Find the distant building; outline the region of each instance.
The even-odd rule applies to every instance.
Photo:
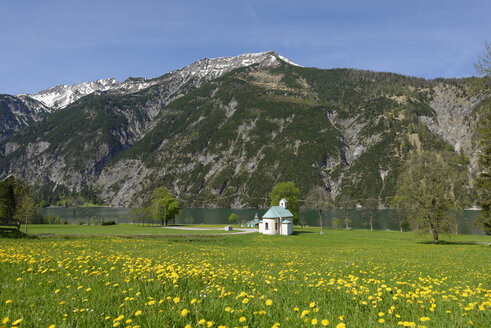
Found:
[[[250,221],[247,221],[245,225],[248,228],[258,228],[259,226],[260,219],[258,217],[257,212],[254,219]]]
[[[287,203],[286,199],[280,199],[280,206],[273,206],[263,215],[262,219],[259,223],[259,232],[263,234],[272,235],[291,235],[293,232],[293,219],[294,215],[287,209]]]

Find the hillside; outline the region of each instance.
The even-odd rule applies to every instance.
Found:
[[[303,194],[316,185],[323,185],[337,195],[346,194],[355,199],[378,197],[381,204],[387,204],[393,194],[401,162],[410,152],[425,149],[456,149],[464,162],[469,158],[471,174],[476,155],[473,135],[477,106],[482,99],[468,96],[468,80],[425,80],[393,74],[345,69],[324,70],[300,67],[272,52],[254,61],[235,60],[236,66],[226,66],[232,60],[215,62],[214,70],[207,70],[212,60],[203,60],[189,66],[197,69],[171,72],[159,78],[155,84],[135,92],[93,92],[54,112],[46,119],[21,130],[0,143],[0,176],[14,175],[30,182],[37,187],[38,197],[52,202],[73,192],[90,190],[106,203],[116,205],[138,205],[145,202],[155,187],[164,185],[188,206],[247,207],[265,205],[272,186],[279,181],[295,181]]]

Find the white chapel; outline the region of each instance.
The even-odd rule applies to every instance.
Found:
[[[272,235],[289,235],[293,234],[293,223],[292,221],[294,216],[287,208],[287,199],[281,199],[279,205],[280,206],[272,206],[262,217],[262,219],[259,223],[259,232],[263,234]]]

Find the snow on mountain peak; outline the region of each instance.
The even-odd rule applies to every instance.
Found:
[[[205,58],[197,61],[190,65],[176,71],[170,72],[170,76],[163,80],[174,79],[177,84],[182,85],[192,78],[197,79],[196,86],[212,79],[217,78],[237,68],[258,64],[266,67],[279,65],[279,60],[295,66],[300,66],[273,51],[243,54],[233,57]],[[128,78],[125,82],[120,82],[113,78],[101,79],[94,82],[88,82],[71,85],[61,85],[50,88],[33,95],[26,95],[40,102],[53,110],[64,108],[82,97],[97,91],[102,92],[106,91],[117,92],[124,94],[136,92],[156,84],[162,81],[160,78]]]

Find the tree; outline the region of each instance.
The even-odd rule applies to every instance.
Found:
[[[483,225],[483,229],[486,234],[491,234],[491,102],[489,99],[482,102],[479,112],[478,129],[479,151],[479,159],[478,163],[480,171],[475,182],[475,189],[477,197],[477,205],[481,208],[481,212],[476,222]],[[486,48],[483,56],[480,56],[474,65],[478,74],[484,77],[475,84],[475,93],[488,95],[491,90],[491,47],[490,43],[486,42]]]
[[[370,198],[372,199],[365,199],[362,204],[363,208],[367,210],[368,218],[367,217],[367,222],[370,226],[370,230],[373,231],[373,224],[375,215],[375,211],[379,208],[378,207],[379,204],[377,199]]]
[[[138,208],[131,208],[128,213],[128,215],[131,221],[138,224],[141,223],[144,225],[145,222],[148,221],[148,208],[142,207]]]
[[[284,198],[287,200],[287,206],[290,211],[294,216],[293,220],[295,224],[298,220],[299,210],[298,198],[299,194],[299,190],[293,182],[281,182],[276,184],[270,194],[271,202],[271,206],[278,206],[281,199]]]
[[[234,213],[231,213],[229,217],[228,216],[228,221],[233,223],[237,222],[238,219],[238,215]]]
[[[28,192],[27,193],[23,195],[22,199],[20,201],[20,205],[16,213],[15,218],[19,219],[20,221],[25,223],[25,233],[29,232],[28,231],[28,223],[32,221],[31,220],[36,214],[36,208],[34,200],[32,198]]]
[[[483,92],[487,94],[491,88],[491,45],[488,41],[485,44],[485,49],[482,56],[478,56],[477,61],[473,64],[477,74],[483,78],[476,80],[475,84],[473,85],[475,93],[483,93]]]
[[[409,219],[415,229],[422,232],[429,231],[433,236],[434,244],[439,244],[439,233],[450,233],[455,226],[455,215],[456,211],[463,209],[463,199],[461,185],[465,184],[466,177],[463,173],[465,168],[460,167],[454,154],[445,152],[439,154],[428,151],[417,154],[413,154],[405,164],[402,172],[398,179],[396,195],[398,199],[398,206],[409,211]]]
[[[319,215],[319,221],[321,230],[323,227],[323,211],[324,211],[332,207],[332,200],[329,193],[324,187],[316,186],[311,189],[308,193],[304,203],[305,208],[312,209],[317,211]]]
[[[17,219],[26,224],[26,234],[27,232],[27,224],[36,213],[35,209],[36,209],[34,200],[33,200],[27,185],[11,176],[0,183],[0,217],[8,219]]]
[[[344,213],[344,222],[347,230],[349,229],[349,225],[353,222],[352,221],[349,217],[349,209],[352,208],[353,202],[351,199],[351,197],[345,194],[342,194],[339,200],[339,204],[342,208]]]
[[[179,203],[177,202],[163,186],[159,188],[155,189],[152,195],[152,211],[153,217],[157,222],[160,221],[162,225],[167,226],[168,222],[174,219],[179,215],[181,211]]]
[[[403,207],[400,197],[396,196],[394,196],[394,197],[391,201],[391,206],[395,208],[395,209],[392,213],[394,214],[393,215],[392,219],[398,223],[400,229],[400,233],[401,232],[405,231],[403,230],[409,228],[409,223],[407,219],[408,215],[408,213]]]

